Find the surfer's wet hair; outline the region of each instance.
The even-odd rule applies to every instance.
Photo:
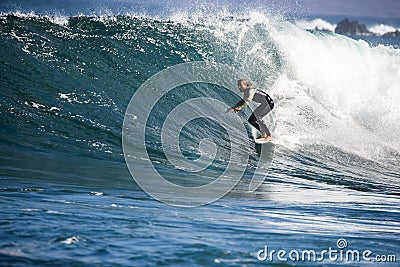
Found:
[[[253,84],[245,79],[239,79],[238,82],[238,84],[242,82],[247,86],[245,87],[251,87],[252,85]]]

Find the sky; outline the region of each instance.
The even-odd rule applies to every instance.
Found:
[[[191,9],[213,7],[217,9],[221,6],[236,10],[243,8],[251,8],[256,9],[261,6],[274,10],[282,10],[285,12],[302,13],[320,15],[333,15],[357,17],[378,17],[385,18],[389,17],[396,18],[400,18],[400,0],[0,0],[0,12],[10,12],[17,11],[26,12],[33,11],[36,13],[46,13],[49,11],[59,10],[74,15],[74,13],[87,13],[87,11],[99,9],[105,7],[118,10],[127,11],[133,11],[137,10],[142,11],[157,6],[163,8],[170,8]]]
[[[385,17],[400,18],[400,0],[298,0],[298,2],[311,11],[309,13],[324,15],[346,15],[366,17]]]

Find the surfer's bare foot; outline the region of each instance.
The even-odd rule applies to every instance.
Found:
[[[267,141],[271,141],[273,139],[272,136],[267,136],[263,138],[265,139],[263,140]]]
[[[263,141],[268,142],[272,140],[272,136],[260,136],[255,140],[259,141]]]
[[[272,136],[268,135],[269,136],[260,136],[255,139],[258,141],[268,142],[272,140]]]

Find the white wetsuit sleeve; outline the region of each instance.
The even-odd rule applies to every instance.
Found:
[[[250,104],[253,99],[256,92],[256,88],[252,87],[251,87],[245,91],[243,99],[238,102],[234,107],[240,110],[244,108],[249,104]]]
[[[248,104],[250,104],[253,99],[256,92],[256,88],[252,87],[249,88],[249,89],[245,91],[243,100]]]

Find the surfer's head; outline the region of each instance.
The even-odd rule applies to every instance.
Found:
[[[244,79],[239,79],[238,82],[238,87],[241,92],[244,92],[246,90],[251,86],[253,85],[248,81]]]

